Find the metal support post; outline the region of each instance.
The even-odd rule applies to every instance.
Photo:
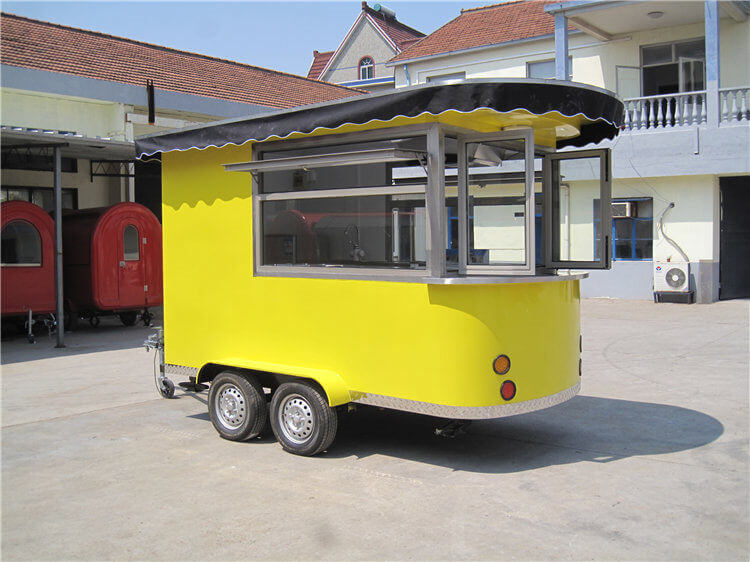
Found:
[[[57,340],[56,347],[61,348],[65,347],[64,340],[64,312],[63,289],[63,276],[62,221],[62,204],[61,149],[59,146],[54,146],[54,190],[55,212],[55,274],[56,296],[57,320],[57,328],[56,332]]]
[[[567,19],[564,13],[557,13],[555,16],[555,78],[559,80],[570,80],[568,65],[569,61],[568,24]]]
[[[445,164],[444,153],[445,142],[444,135],[439,125],[433,124],[427,134],[427,147],[428,157],[427,170],[428,174],[426,196],[427,225],[426,240],[427,249],[426,264],[427,272],[430,277],[444,277],[446,273],[446,239],[445,235],[446,221],[445,196]]]
[[[708,127],[718,127],[720,120],[720,101],[719,97],[720,79],[720,18],[718,0],[705,0],[705,48],[706,70],[706,117]]]

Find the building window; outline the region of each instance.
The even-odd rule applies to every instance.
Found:
[[[3,266],[41,266],[42,262],[41,243],[41,239],[39,233],[35,227],[26,221],[20,220],[15,220],[10,222],[3,228],[1,237],[2,263]]]
[[[437,84],[444,83],[453,83],[461,81],[466,79],[466,72],[459,72],[457,73],[445,74],[430,76],[426,79],[427,83],[433,83]]]
[[[372,57],[367,56],[362,58],[359,62],[358,69],[358,78],[361,80],[372,79],[374,74],[374,63]]]
[[[134,225],[129,225],[124,229],[123,240],[123,259],[126,261],[139,261],[139,234],[137,229]]]
[[[628,261],[651,260],[653,255],[653,198],[618,198],[612,200],[611,254],[614,260]],[[599,201],[597,198],[594,202],[594,216],[598,216]],[[599,223],[595,221],[595,239],[599,240]]]
[[[703,38],[686,41],[646,46],[641,47],[642,87],[644,96],[669,94],[673,93],[699,91],[705,89],[705,42]]]
[[[555,79],[556,77],[555,59],[549,59],[545,60],[527,63],[526,68],[528,78],[537,79]],[[572,57],[568,57],[568,75],[571,76],[572,62]]]
[[[13,201],[17,200],[31,202],[41,207],[47,212],[54,212],[54,189],[50,188],[8,187],[3,186],[0,192],[0,202]],[[62,208],[67,209],[78,209],[77,193],[77,189],[73,188],[67,188],[62,190]]]
[[[22,170],[33,171],[54,171],[54,156],[36,153],[30,150],[16,149],[11,149],[4,151],[2,159],[2,169]],[[65,173],[78,173],[77,158],[61,157],[61,171]]]

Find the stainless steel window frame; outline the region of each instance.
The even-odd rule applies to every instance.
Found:
[[[428,177],[426,190],[424,185],[392,186],[369,188],[341,188],[311,192],[285,192],[270,194],[262,194],[262,176],[252,177],[252,210],[253,276],[316,278],[335,278],[418,282],[425,277],[445,277],[445,248],[443,247],[439,261],[435,259],[434,242],[436,238],[443,242],[445,234],[444,153],[440,148],[444,143],[444,131],[454,129],[436,124],[426,125],[414,125],[354,133],[334,134],[321,137],[274,141],[252,144],[252,160],[256,161],[264,152],[311,147],[338,146],[351,143],[384,140],[408,136],[426,136],[428,151],[427,165]],[[262,246],[262,220],[261,207],[263,201],[282,198],[291,199],[300,198],[301,193],[310,193],[309,198],[325,196],[334,197],[341,196],[346,191],[351,196],[414,193],[425,193],[427,240],[425,269],[380,268],[368,267],[356,268],[332,265],[291,266],[277,265],[263,265]],[[432,194],[433,190],[439,190],[442,185],[441,213],[433,209],[436,205],[436,197]],[[440,169],[444,170],[437,180],[430,179]],[[435,218],[442,217],[442,221]]]
[[[458,189],[459,233],[459,273],[467,275],[534,275],[536,270],[535,239],[535,174],[534,165],[535,155],[534,132],[532,128],[501,132],[467,136],[463,135],[458,137]],[[525,262],[523,266],[513,265],[468,264],[468,230],[469,226],[468,215],[468,165],[466,147],[467,143],[489,141],[503,141],[506,140],[524,140],[525,184]]]
[[[223,164],[225,171],[234,172],[267,172],[306,169],[325,167],[348,166],[362,164],[407,161],[416,159],[422,161],[427,156],[424,151],[389,148],[385,149],[376,149],[304,156],[279,158],[277,159]]]
[[[544,199],[543,220],[545,267],[549,269],[609,269],[611,265],[610,242],[612,218],[611,213],[611,149],[593,149],[589,150],[570,151],[547,154],[543,160],[543,189]],[[552,192],[553,188],[552,165],[553,161],[589,158],[598,157],[600,161],[600,194],[599,217],[601,233],[597,248],[599,260],[591,261],[553,261],[553,203]]]

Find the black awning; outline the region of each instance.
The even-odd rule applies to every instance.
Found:
[[[415,117],[426,114],[437,115],[450,110],[467,113],[486,108],[501,113],[524,110],[536,115],[556,112],[568,117],[581,116],[588,120],[581,127],[581,135],[558,141],[558,148],[569,146],[578,147],[616,137],[622,122],[624,109],[622,103],[611,92],[590,86],[565,82],[529,80],[470,80],[453,84],[415,86],[386,93],[368,95],[264,114],[259,116],[229,120],[140,138],[135,141],[138,158],[161,152],[223,146],[227,144],[241,145],[249,141],[262,141],[272,137],[283,138],[293,133],[310,133],[319,128],[335,129],[345,124],[363,124],[373,120],[388,121],[398,117]]]

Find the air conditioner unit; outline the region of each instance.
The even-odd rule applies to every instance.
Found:
[[[634,213],[634,207],[632,202],[613,202],[612,205],[612,218],[623,218],[632,217]]]
[[[681,262],[654,261],[653,266],[654,292],[688,292],[690,287],[689,270],[689,263]]]

